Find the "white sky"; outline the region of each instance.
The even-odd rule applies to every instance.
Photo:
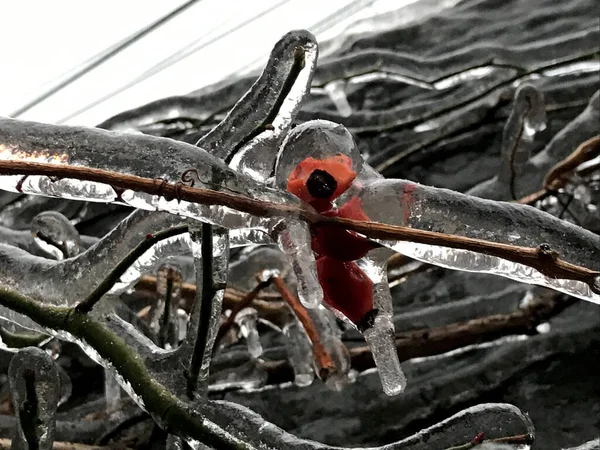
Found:
[[[94,1],[72,0],[0,0],[0,14],[2,43],[0,47],[0,115],[8,115],[44,91],[50,81],[81,64],[89,58],[156,20],[182,4],[185,0],[112,0]],[[320,20],[350,5],[375,3],[371,8],[363,9],[356,17],[377,12],[382,1],[320,0],[288,0],[285,4],[239,30],[220,39],[148,79],[78,115],[68,119],[65,123],[93,126],[116,113],[169,95],[184,94],[220,80],[259,58],[266,57],[277,40],[290,29],[309,28]],[[257,14],[271,9],[283,0],[202,0],[190,8],[102,65],[37,106],[23,114],[20,118],[45,122],[60,122],[77,111],[131,82],[153,66],[191,43],[204,44]],[[393,0],[399,5],[407,0]]]

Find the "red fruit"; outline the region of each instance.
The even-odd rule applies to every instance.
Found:
[[[317,259],[317,269],[319,280],[324,292],[324,300],[326,304],[340,312],[355,324],[359,324],[366,314],[370,312],[373,308],[373,283],[355,262],[341,261],[325,256]]]
[[[350,158],[344,155],[337,155],[320,160],[310,157],[305,159],[300,163],[296,167],[289,175],[287,185],[287,190],[312,206],[319,211],[323,211],[329,208],[332,200],[338,197],[348,189],[357,175],[352,168],[352,162]],[[307,185],[308,179],[315,170],[324,171],[334,179],[337,185],[333,193],[326,198],[322,198],[314,197],[309,191]]]
[[[362,237],[353,232],[339,228],[325,225],[314,228],[311,244],[312,250],[319,255],[323,255],[344,261],[353,261],[362,258],[373,248],[373,244],[369,240]],[[331,210],[323,213],[323,215],[334,217],[340,217],[358,220],[364,220],[368,221],[369,219],[362,209],[359,197],[353,197],[340,208],[336,210]]]

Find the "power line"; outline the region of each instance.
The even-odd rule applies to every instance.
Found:
[[[137,77],[124,85],[78,110],[61,119],[58,124],[63,123],[73,118],[110,99],[124,91],[136,85],[200,50],[243,28],[273,11],[290,2],[292,0],[282,0],[269,9],[263,11],[228,30],[203,43],[202,42],[212,31],[210,32],[156,64],[149,69],[145,71]]]
[[[54,80],[50,82],[51,86],[45,91],[12,113],[10,117],[16,118],[47,99],[78,79],[124,50],[145,36],[166,23],[196,3],[203,0],[190,0],[156,21],[143,28],[99,53],[81,64],[58,77]]]

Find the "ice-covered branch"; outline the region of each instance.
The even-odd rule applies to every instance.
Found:
[[[8,175],[41,175],[90,181],[107,184],[125,190],[185,201],[191,204],[226,207],[259,217],[297,218],[315,226],[331,226],[352,230],[374,239],[404,241],[463,250],[513,262],[531,268],[550,279],[574,280],[585,283],[591,291],[587,294],[579,288],[573,290],[573,294],[594,301],[599,297],[598,277],[600,273],[595,268],[599,260],[594,257],[600,250],[600,237],[576,226],[564,222],[529,206],[494,202],[446,190],[422,186],[400,180],[379,180],[361,193],[361,198],[367,207],[381,204],[383,194],[398,205],[399,225],[390,225],[384,222],[391,218],[389,209],[381,223],[324,216],[306,207],[286,203],[272,202],[235,193],[203,189],[95,168],[17,160],[0,160],[0,173]],[[420,197],[430,205],[427,210],[416,201],[417,210],[431,215],[412,214],[410,219],[419,221],[405,225],[403,189],[409,189],[416,199]],[[509,244],[511,238],[508,233],[499,235],[493,232],[497,227],[499,220],[518,220],[519,236],[514,238],[532,246],[518,246]],[[197,217],[186,208],[181,208],[181,203],[169,201],[165,203],[152,202],[170,212]],[[416,258],[440,265],[452,267],[448,262],[423,254]],[[432,228],[439,230],[449,214],[457,216],[447,230],[428,231]],[[487,222],[471,231],[469,225],[474,215]],[[415,258],[420,251],[412,252],[405,246],[396,250]],[[456,266],[460,270],[477,270],[477,261],[467,267]],[[374,220],[380,212],[368,210],[367,214]],[[465,237],[457,227],[460,223],[468,232]],[[500,243],[484,239],[489,237],[499,238]],[[548,236],[541,237],[537,230],[544,230]],[[539,283],[532,275],[525,277]],[[569,237],[566,242],[560,233]],[[393,247],[398,245],[387,243]]]
[[[514,189],[520,197],[538,192],[544,185],[545,178],[555,165],[564,160],[584,141],[598,134],[598,124],[600,120],[600,91],[597,91],[590,99],[585,109],[559,132],[552,139],[543,150],[522,163],[521,173],[527,173],[527,175],[514,180]],[[494,177],[472,188],[468,193],[477,196],[497,200],[512,200],[509,187],[498,178]]]
[[[198,442],[224,449],[257,449],[265,446],[303,450],[336,448],[296,438],[266,422],[259,416],[243,407],[226,402],[209,402],[199,405],[193,410],[158,383],[149,373],[137,354],[131,350],[121,338],[90,316],[77,313],[74,309],[44,305],[13,290],[0,285],[0,304],[28,316],[43,326],[51,329],[64,331],[92,348],[99,357],[110,363],[121,377],[128,383],[140,402],[162,428],[191,442]],[[467,439],[472,433],[472,426],[494,438],[522,434],[534,434],[530,419],[513,406],[488,404],[475,407],[464,411],[438,424],[402,441],[384,446],[380,450],[420,450],[424,442],[445,446],[453,445],[456,439]]]

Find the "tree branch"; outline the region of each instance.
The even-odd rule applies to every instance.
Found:
[[[557,315],[565,309],[578,301],[572,297],[548,291],[548,295],[533,301],[526,307],[507,314],[492,315],[431,329],[425,328],[396,334],[396,348],[401,362],[420,357],[434,356],[471,345],[494,341],[504,336],[525,334],[532,335],[537,333],[536,327]],[[286,360],[265,362],[264,367],[268,374],[269,383],[276,384],[293,381],[293,371]],[[370,349],[366,346],[360,346],[349,349],[351,360],[352,368],[360,372],[370,369],[375,366]]]
[[[398,240],[465,250],[490,255],[534,268],[548,277],[580,281],[588,284],[594,292],[600,293],[598,282],[599,272],[567,262],[538,248],[522,247],[460,236],[380,223],[354,220],[336,217],[326,217],[307,207],[261,201],[238,194],[190,187],[185,185],[87,167],[26,161],[4,160],[0,162],[0,175],[43,175],[51,177],[68,178],[103,183],[114,187],[161,196],[168,200],[177,199],[201,204],[226,206],[253,215],[263,217],[296,217],[314,226],[321,226],[325,225],[352,230],[373,239]]]
[[[316,363],[319,370],[319,379],[326,380],[332,373],[336,371],[336,367],[328,351],[321,341],[317,330],[311,318],[305,308],[295,296],[289,290],[282,278],[274,275],[273,283],[283,298],[285,300],[301,323],[311,342]]]
[[[17,312],[26,315],[41,325],[50,329],[63,330],[88,344],[104,359],[110,362],[116,371],[129,382],[133,390],[142,400],[147,410],[157,422],[167,427],[168,431],[193,438],[214,447],[233,450],[250,449],[251,447],[237,440],[228,433],[203,419],[151,377],[142,359],[118,336],[89,315],[76,312],[74,308],[69,308],[44,305],[26,296],[0,285],[0,304]]]
[[[582,164],[595,158],[600,155],[600,134],[585,141],[579,145],[575,151],[551,168],[545,176],[543,188],[518,200],[518,203],[525,204],[532,204],[556,192],[566,184],[570,175]]]
[[[133,263],[155,244],[160,241],[176,235],[184,233],[188,231],[188,225],[181,225],[147,236],[145,240],[136,247],[122,260],[115,267],[103,281],[89,294],[87,298],[81,301],[76,307],[77,312],[85,314],[92,310],[94,306],[114,285]]]

